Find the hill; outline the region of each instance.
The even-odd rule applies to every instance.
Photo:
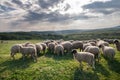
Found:
[[[68,30],[52,31],[39,31],[23,32],[1,32],[0,35],[0,40],[24,40],[39,39],[66,39],[64,40],[71,39],[76,39],[80,40],[87,39],[93,39],[102,38],[100,39],[107,38],[116,38],[120,39],[120,26],[115,26],[117,27],[105,28],[101,29],[85,30]]]

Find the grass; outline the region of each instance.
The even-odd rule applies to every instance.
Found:
[[[0,44],[0,80],[120,80],[120,52],[116,51],[116,55],[114,60],[112,61],[105,59],[101,54],[101,58],[100,62],[95,64],[96,69],[94,70],[91,68],[87,69],[87,64],[85,63],[83,63],[83,70],[80,69],[79,64],[76,60],[74,60],[72,55],[71,54],[64,56],[58,56],[51,54],[46,54],[38,58],[38,62],[36,64],[31,58],[27,58],[24,62],[23,59],[22,61],[21,54],[18,54],[14,57],[17,59],[13,60],[10,57],[10,48],[13,44],[26,42],[26,40],[19,40],[17,41],[8,41],[8,43],[6,43]],[[33,41],[29,41],[35,43],[40,41],[37,40],[31,40]]]

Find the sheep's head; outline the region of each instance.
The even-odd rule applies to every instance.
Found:
[[[97,47],[101,48],[105,46],[106,45],[102,44]]]
[[[77,50],[73,49],[71,53],[73,54],[77,53]]]
[[[118,40],[114,40],[115,45],[116,44],[120,42]]]

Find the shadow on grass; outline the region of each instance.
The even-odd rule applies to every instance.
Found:
[[[82,70],[79,68],[77,68],[74,73],[74,79],[72,80],[99,80],[99,77],[98,76],[94,71],[92,72]]]
[[[110,75],[109,71],[104,68],[106,67],[103,67],[100,63],[96,63],[96,67],[95,70],[89,71],[88,70],[86,71],[82,70],[79,68],[76,69],[74,73],[74,80],[100,80],[98,76],[100,76],[97,74],[101,74],[107,77],[108,76]]]
[[[116,72],[120,74],[120,62],[118,61],[114,58],[115,59],[110,59],[106,57],[103,56],[104,58],[107,62],[109,66],[109,69]]]
[[[46,55],[45,53],[45,57],[52,58],[56,60],[68,60],[73,59],[73,55],[72,54],[68,54],[61,56],[63,55],[58,55],[60,56],[50,53],[52,54],[47,53]]]
[[[120,62],[115,59],[111,60],[108,60],[109,69],[116,72],[120,74]]]
[[[105,76],[106,76],[106,77],[110,75],[109,71],[105,69],[106,68],[102,66],[101,63],[96,63],[96,69],[94,70],[96,73],[100,73]]]
[[[0,69],[1,67],[0,72],[1,73],[7,70],[12,71],[17,70],[15,69],[22,70],[30,66],[30,64],[34,63],[34,60],[33,62],[31,58],[28,58],[24,60],[21,58],[19,59],[12,60],[10,59],[1,63],[0,64]]]

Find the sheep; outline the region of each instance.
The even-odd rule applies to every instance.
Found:
[[[32,43],[30,43],[30,42],[26,42],[22,44],[24,48],[25,47],[27,46]]]
[[[95,58],[96,60],[97,58],[99,63],[100,54],[99,47],[95,46],[89,46],[87,47],[86,47],[84,51],[86,52],[90,52],[90,53],[94,54]]]
[[[114,39],[104,39],[104,41],[108,42],[110,44],[114,44]]]
[[[20,46],[20,51],[22,54],[23,60],[26,55],[31,55],[31,57],[35,60],[33,61],[37,61],[37,57],[36,48],[34,47],[26,47]]]
[[[86,47],[91,46],[93,46],[89,43],[84,43],[83,45],[83,49],[84,51]]]
[[[66,53],[70,53],[72,49],[72,43],[68,41],[65,41],[60,44],[64,47],[64,51],[66,51]]]
[[[60,44],[59,44],[55,46],[55,50],[54,53],[58,55],[60,55],[60,54],[64,55],[64,47]]]
[[[78,51],[74,49],[73,48],[72,53],[74,57],[74,59],[76,59],[80,64],[81,67],[82,65],[82,61],[87,63],[91,66],[92,66],[93,69],[95,69],[94,63],[95,63],[94,59],[94,55],[92,53],[88,52],[76,52]]]
[[[50,53],[54,53],[54,50],[56,43],[54,42],[50,43],[48,45],[48,50]]]
[[[23,47],[32,47],[36,48],[35,44],[29,43],[25,43],[24,45],[23,43]]]
[[[109,43],[102,40],[100,40],[97,42],[97,46],[103,45],[108,46],[109,46]]]
[[[36,45],[37,55],[40,56],[40,54],[43,50],[43,46],[39,43],[37,43],[36,42],[35,47]]]
[[[80,49],[80,51],[83,50],[83,45],[82,41],[73,41],[72,44],[72,49]]]
[[[113,59],[115,55],[115,51],[113,47],[111,47],[107,46],[103,45],[98,46],[103,49],[102,50],[104,57],[106,57],[112,60]]]
[[[94,42],[89,42],[92,46],[96,46],[96,43]]]
[[[44,43],[39,43],[42,45],[43,49],[43,52],[44,54],[47,48],[47,45]]]
[[[120,51],[120,42],[117,40],[114,41],[114,42],[118,51]]]
[[[21,44],[16,44],[12,46],[10,50],[12,52],[10,54],[13,59],[15,59],[14,55],[17,53],[20,53],[20,47],[23,45]]]
[[[57,45],[58,44],[60,44],[65,41],[62,39],[59,40],[56,40]]]

